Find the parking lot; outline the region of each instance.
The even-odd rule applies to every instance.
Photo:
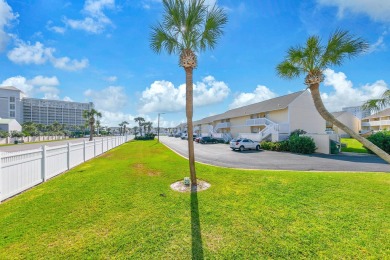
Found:
[[[390,172],[390,165],[380,158],[373,155],[363,155],[347,153],[343,153],[335,155],[316,154],[308,155],[301,155],[297,154],[267,151],[263,150],[257,151],[253,150],[241,152],[231,150],[227,144],[204,144],[194,143],[195,151],[195,160],[199,162],[219,166],[232,168],[255,169],[292,170],[317,171],[327,171],[378,172]],[[159,140],[171,149],[184,157],[188,158],[188,153],[187,140],[182,140],[179,138],[161,136]]]

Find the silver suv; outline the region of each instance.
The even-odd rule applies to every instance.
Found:
[[[249,149],[253,149],[260,150],[260,144],[249,139],[243,138],[241,139],[235,139],[231,140],[230,145],[230,147],[233,151],[237,149],[240,151],[248,150]]]

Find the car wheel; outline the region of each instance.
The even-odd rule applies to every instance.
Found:
[[[244,149],[244,146],[240,146],[239,151],[240,149],[240,152],[244,151],[245,147]]]
[[[260,146],[258,144],[256,147],[257,152],[258,151],[260,150]]]

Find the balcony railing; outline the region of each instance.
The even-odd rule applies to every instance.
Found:
[[[386,125],[390,125],[390,120],[380,120],[382,121],[378,121],[362,122],[361,125],[364,126],[377,126]]]
[[[216,131],[221,128],[228,128],[232,125],[231,124],[230,122],[225,122],[221,123],[218,123],[215,128],[215,132]]]
[[[246,120],[246,126],[260,126],[267,125],[265,126],[270,125],[275,123],[270,120],[266,118],[255,118],[257,119],[252,119]]]

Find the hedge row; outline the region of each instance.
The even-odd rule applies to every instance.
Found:
[[[314,140],[311,137],[295,135],[291,135],[288,140],[283,141],[279,142],[273,142],[265,141],[261,142],[261,148],[265,150],[278,151],[283,152],[281,151],[303,154],[310,154],[314,153],[317,148],[316,148]]]

